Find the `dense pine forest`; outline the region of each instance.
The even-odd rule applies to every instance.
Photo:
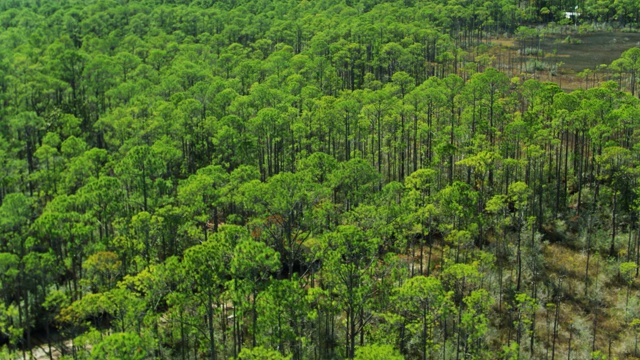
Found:
[[[639,1],[499,0],[1,0],[0,5],[0,359],[390,359],[640,359],[640,196],[640,102],[639,98],[640,50],[632,45],[611,62],[584,69],[570,85],[560,61],[552,60],[540,44],[551,37],[568,46],[580,46],[580,36],[600,30],[623,38],[637,33]]]

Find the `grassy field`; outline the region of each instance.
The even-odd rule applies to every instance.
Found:
[[[629,48],[640,46],[640,33],[607,32],[601,31],[581,34],[577,33],[568,33],[548,34],[542,37],[537,41],[528,40],[525,46],[514,38],[492,40],[494,47],[492,53],[496,58],[497,66],[505,71],[510,72],[514,75],[523,74],[540,80],[557,82],[562,88],[568,91],[592,86],[601,81],[612,79],[612,75],[602,65],[608,65]],[[582,72],[586,69],[591,70],[588,75]],[[526,48],[524,53],[520,50]]]

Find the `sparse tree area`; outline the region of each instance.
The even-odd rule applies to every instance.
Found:
[[[541,80],[554,76],[543,42],[546,35],[606,26],[627,30],[637,24],[640,4],[633,1],[560,1],[336,0],[309,1],[235,0],[0,0],[0,358],[15,359],[542,359],[618,359],[639,357],[640,311],[640,172],[639,48],[629,48],[615,61],[580,73],[582,88],[569,91],[560,83]],[[514,49],[504,51],[494,40],[516,41]]]

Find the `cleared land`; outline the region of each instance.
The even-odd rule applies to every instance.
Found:
[[[554,34],[546,34],[538,40],[529,39],[524,43],[512,38],[508,39],[504,38],[493,40],[492,44],[497,45],[491,53],[496,57],[495,66],[514,75],[524,73],[539,80],[556,82],[565,90],[573,90],[593,86],[601,81],[612,79],[613,74],[607,71],[602,65],[607,65],[619,58],[622,53],[630,48],[640,46],[640,33],[607,32],[601,31],[580,34],[576,32],[566,32]],[[587,73],[582,73],[586,69],[591,70]]]

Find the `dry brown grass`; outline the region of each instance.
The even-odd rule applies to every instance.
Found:
[[[507,47],[509,48],[514,47],[516,43],[514,38],[495,38],[490,40],[490,45],[497,46]]]
[[[585,34],[570,34],[571,38],[578,39],[579,43],[569,43],[562,41],[568,34],[548,35],[541,40],[541,47],[545,55],[541,57],[531,56],[521,56],[518,51],[519,47],[518,41],[512,37],[507,38],[503,37],[494,38],[489,41],[488,54],[495,58],[491,65],[505,72],[511,76],[517,76],[523,79],[536,79],[543,82],[555,82],[565,91],[590,88],[610,79],[612,74],[605,72],[597,72],[586,78],[577,75],[585,69],[595,69],[603,64],[607,65],[617,58],[626,50],[634,46],[640,46],[640,34],[598,32]],[[535,59],[551,66],[562,63],[553,73],[548,70],[524,73],[520,69],[520,62],[532,61]]]

